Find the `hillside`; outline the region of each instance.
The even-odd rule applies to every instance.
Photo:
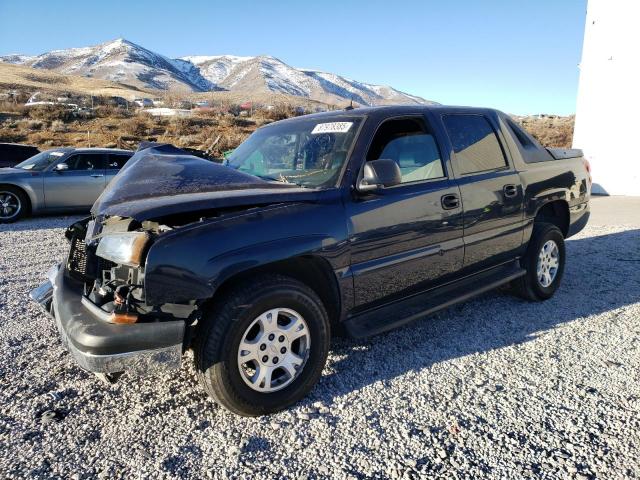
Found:
[[[0,91],[21,90],[33,93],[37,91],[45,92],[54,94],[71,93],[78,95],[85,95],[118,96],[131,100],[137,97],[153,94],[151,90],[116,82],[71,75],[65,75],[52,71],[44,71],[23,66],[4,63],[0,63]]]
[[[350,101],[362,105],[405,104],[428,104],[433,102],[400,91],[391,87],[357,81],[332,73],[295,68],[272,56],[239,57],[231,55],[193,56],[172,59],[124,39],[117,39],[96,46],[50,51],[37,56],[30,56],[17,54],[0,56],[0,63],[20,65],[63,74],[95,78],[121,83],[141,89],[153,89],[174,93],[226,91],[257,94],[284,94],[330,104],[343,104]]]

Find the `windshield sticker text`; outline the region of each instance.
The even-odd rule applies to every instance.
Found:
[[[354,122],[332,122],[330,123],[322,123],[315,126],[311,132],[311,134],[332,133],[343,133],[348,132]]]

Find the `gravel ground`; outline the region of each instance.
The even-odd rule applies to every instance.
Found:
[[[123,381],[110,388],[77,367],[60,344],[52,321],[26,300],[28,291],[43,281],[47,269],[68,248],[61,234],[74,217],[29,219],[0,229],[0,478],[34,477],[49,478],[127,477],[176,478],[414,478],[419,476],[455,478],[638,478],[640,474],[640,230],[621,225],[591,226],[568,243],[568,263],[562,288],[551,301],[531,305],[501,292],[491,293],[401,329],[366,341],[337,339],[320,383],[304,403],[277,415],[252,420],[231,415],[208,399],[197,385],[189,357],[175,375]]]

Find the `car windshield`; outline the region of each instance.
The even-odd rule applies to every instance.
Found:
[[[45,169],[50,165],[60,159],[64,154],[64,152],[58,151],[46,151],[38,154],[18,164],[14,168],[37,171],[41,171]]]
[[[226,158],[225,165],[264,179],[296,184],[301,186],[314,188],[329,186],[334,184],[354,141],[361,119],[360,117],[336,117],[331,119],[298,119],[294,121],[287,121],[260,129],[255,132]]]

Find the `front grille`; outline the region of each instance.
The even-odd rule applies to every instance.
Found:
[[[87,249],[85,241],[78,236],[73,235],[71,242],[71,247],[67,265],[67,269],[73,277],[84,282],[90,282],[97,278],[102,279],[102,270],[110,270],[118,264],[108,260],[97,256]]]
[[[69,255],[67,267],[70,272],[83,280],[87,279],[88,268],[87,263],[87,255],[86,246],[84,240],[75,235],[74,235],[71,242],[71,249]]]

